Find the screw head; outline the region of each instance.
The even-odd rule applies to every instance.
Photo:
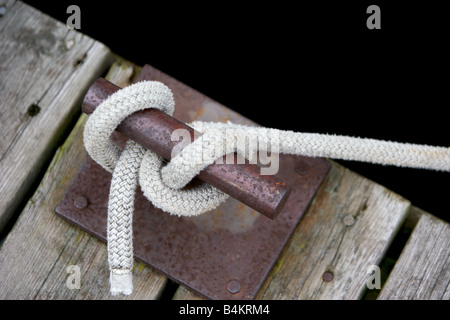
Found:
[[[350,215],[346,215],[343,219],[343,223],[348,227],[349,227],[355,224],[355,219],[352,215],[348,214]]]
[[[330,271],[326,271],[322,276],[323,281],[326,282],[331,282],[334,278],[334,274]]]
[[[74,200],[74,206],[79,209],[83,209],[87,207],[88,203],[88,202],[86,198],[82,196],[77,196]]]
[[[310,167],[306,162],[302,161],[298,162],[294,169],[297,174],[301,176],[307,175],[310,169]]]
[[[234,294],[239,292],[241,288],[239,280],[233,279],[227,283],[227,290],[232,294]]]

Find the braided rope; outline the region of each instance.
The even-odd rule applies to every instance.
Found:
[[[158,108],[172,116],[174,109],[174,100],[171,90],[161,83],[153,81],[143,81],[116,92],[100,104],[89,118],[84,128],[84,145],[90,156],[105,169],[113,173],[108,204],[108,260],[110,268],[111,294],[131,294],[132,290],[133,245],[132,240],[132,217],[134,209],[134,197],[138,181],[146,197],[157,207],[172,214],[187,216],[197,215],[212,210],[222,203],[228,196],[217,189],[205,183],[191,189],[181,189],[202,170],[224,155],[236,152],[248,159],[252,159],[258,150],[316,157],[363,161],[372,163],[446,171],[450,171],[450,148],[421,145],[342,136],[305,133],[239,125],[231,123],[195,122],[189,124],[203,135],[187,146],[165,166],[159,156],[132,141],[128,142],[123,152],[108,139],[122,120],[134,112],[147,108]]]
[[[164,183],[174,188],[182,188],[194,177],[219,157],[229,153],[236,152],[247,158],[260,149],[271,153],[276,146],[275,152],[288,154],[358,161],[378,164],[443,171],[450,171],[450,148],[377,140],[373,139],[310,133],[305,133],[247,126],[232,123],[204,122],[197,121],[190,124],[195,130],[202,132],[202,136],[186,147],[161,170]],[[225,146],[222,152],[211,152],[223,149],[216,146]],[[198,155],[203,151],[203,157],[198,161]],[[234,141],[237,143],[229,145],[226,141]],[[236,146],[244,146],[241,150]],[[245,142],[238,142],[245,138]]]
[[[132,220],[134,209],[134,202],[136,189],[138,181],[137,177],[140,164],[145,151],[143,147],[133,141],[129,141],[121,155],[116,165],[112,176],[108,206],[107,233],[108,260],[110,268],[111,293],[114,295],[122,292],[128,295],[132,293],[132,288],[131,273],[133,265],[133,245]],[[122,287],[123,283],[129,284]]]

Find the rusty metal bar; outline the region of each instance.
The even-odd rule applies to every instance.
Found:
[[[260,167],[253,164],[226,164],[224,157],[222,164],[211,164],[198,175],[199,179],[216,187],[227,194],[268,217],[274,219],[282,209],[288,198],[291,190],[290,186],[273,175],[260,175]],[[147,109],[132,114],[121,123],[116,130],[125,136],[152,150],[164,158],[170,160],[172,150],[179,142],[171,140],[172,132],[177,129],[187,129],[191,135],[191,141],[201,134],[185,124],[157,109]],[[96,80],[87,93],[82,104],[82,111],[90,115],[100,103],[113,93],[121,88],[104,79],[100,78]]]

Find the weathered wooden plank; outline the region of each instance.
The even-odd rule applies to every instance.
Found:
[[[194,292],[184,286],[180,285],[172,298],[174,300],[206,300],[206,299]]]
[[[360,299],[367,288],[366,284],[369,276],[369,268],[380,263],[390,244],[405,218],[410,202],[381,186],[333,162],[332,168],[325,182],[317,194],[310,208],[299,225],[276,265],[267,279],[258,297],[264,299]],[[329,282],[325,281],[326,276],[333,279]]]
[[[450,300],[450,225],[443,221],[427,213],[423,213],[392,271],[378,298],[382,300],[395,299],[409,300],[413,299]]]
[[[16,209],[31,184],[51,157],[60,138],[80,107],[79,103],[92,81],[104,71],[112,61],[109,49],[102,44],[74,30],[19,1],[8,1],[0,0],[0,5],[6,6],[6,12],[0,19],[0,173],[0,231]]]
[[[106,245],[90,235],[68,223],[55,214],[54,210],[86,156],[82,140],[82,131],[87,117],[83,115],[62,147],[57,152],[39,187],[24,209],[14,227],[6,239],[0,251],[0,299],[155,299],[161,294],[167,279],[163,276],[140,263],[136,263],[134,270],[134,290],[133,295],[112,297],[109,293],[109,273],[107,259]],[[122,63],[111,68],[109,79],[116,79],[117,83],[127,84],[128,80],[130,64]],[[78,266],[81,274],[80,289],[70,289],[67,285],[70,275],[66,270],[70,265]]]
[[[369,275],[369,267],[380,263],[392,240],[406,217],[410,202],[381,186],[333,162],[332,169],[321,187],[307,212],[300,222],[289,242],[258,294],[256,299],[360,299],[364,293]],[[199,296],[183,287],[179,287],[173,299],[198,299]],[[329,282],[324,281],[323,277],[326,272],[334,278]]]

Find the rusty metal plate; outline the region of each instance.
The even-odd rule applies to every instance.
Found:
[[[138,187],[136,196],[133,223],[135,258],[156,269],[175,281],[210,299],[253,299],[311,201],[317,189],[328,172],[330,165],[323,159],[286,155],[280,155],[278,177],[292,186],[292,192],[283,209],[273,221],[231,197],[214,211],[195,217],[179,217],[171,215],[156,208],[145,198]],[[56,209],[57,214],[91,234],[106,242],[107,206],[111,175],[88,157]],[[170,87],[174,94],[176,105],[175,117],[185,122],[190,122],[194,120],[223,121],[230,120],[236,123],[256,125],[249,120],[198,92],[150,66],[146,65],[137,80],[158,80]]]

